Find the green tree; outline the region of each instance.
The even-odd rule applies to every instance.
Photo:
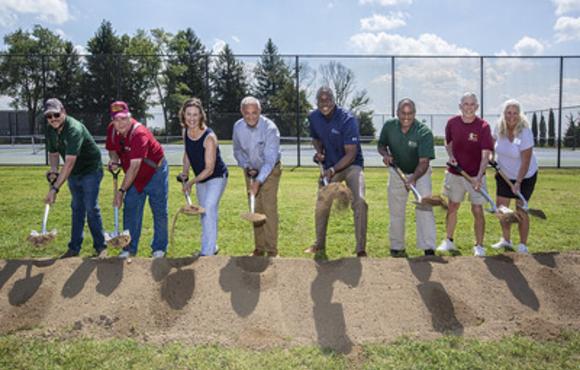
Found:
[[[166,134],[170,131],[168,125],[169,119],[169,115],[166,103],[164,85],[165,78],[164,71],[167,66],[167,59],[160,56],[168,53],[169,43],[173,36],[173,34],[165,31],[161,28],[151,30],[153,41],[155,45],[155,53],[159,55],[160,69],[158,70],[152,68],[150,72],[153,78],[153,82],[158,96],[158,101],[162,109],[164,124],[164,131]]]
[[[277,46],[273,43],[272,39],[268,39],[260,60],[254,70],[256,81],[256,85],[254,88],[254,96],[259,99],[264,113],[268,113],[275,112],[279,113],[273,102],[280,91],[285,89],[292,79],[290,70],[278,52]]]
[[[555,143],[555,136],[556,138],[555,131],[555,119],[553,110],[550,108],[549,112],[548,123],[548,136],[547,140],[548,144],[549,147],[553,147]]]
[[[539,134],[538,129],[538,124],[536,112],[534,112],[532,118],[532,131],[534,139],[534,145],[537,146],[538,144],[538,138]]]
[[[576,140],[578,132],[579,131],[576,125],[575,120],[572,113],[570,115],[565,117],[568,119],[568,127],[565,134],[564,139],[564,145],[565,147],[574,148],[579,144]]]
[[[121,87],[121,82],[119,78],[122,73],[121,68],[121,56],[125,48],[123,41],[118,37],[113,29],[111,22],[103,20],[100,26],[93,37],[89,40],[87,49],[92,55],[87,58],[87,73],[83,90],[85,113],[86,117],[84,121],[91,132],[95,135],[104,135],[110,122],[110,114],[109,109],[110,105],[113,101],[123,99]],[[126,102],[131,110],[133,109],[130,102]]]
[[[544,119],[543,113],[540,120],[539,130],[540,128],[539,145],[540,147],[544,147],[546,145],[547,139],[547,134],[545,118]]]
[[[244,71],[244,64],[236,59],[230,47],[226,44],[222,51],[219,54],[210,77],[212,85],[212,107],[211,124],[218,137],[229,140],[232,136],[233,124],[240,116],[239,110],[241,100],[247,95],[248,85]]]
[[[57,59],[49,57],[65,53],[65,42],[57,35],[39,25],[35,25],[31,32],[20,29],[4,36],[4,42],[8,47],[0,61],[0,94],[13,98],[9,105],[15,109],[28,111],[28,130],[31,135],[39,132],[36,125],[36,118],[41,113],[44,102],[44,88],[50,89],[54,85],[58,69]]]
[[[369,109],[370,98],[367,95],[366,89],[356,93],[350,104],[349,108],[355,115],[359,124],[360,136],[369,136],[374,138],[376,131],[372,119],[375,110]]]
[[[181,133],[181,128],[179,121],[178,112],[185,99],[195,96],[206,102],[207,94],[206,78],[207,72],[207,53],[204,46],[191,28],[189,28],[184,31],[180,31],[173,37],[169,41],[168,50],[172,57],[167,61],[167,65],[164,74],[164,88],[165,92],[164,103],[167,110],[169,123],[168,125],[170,134],[177,135]]]
[[[54,57],[57,66],[55,74],[54,86],[47,88],[47,97],[56,97],[63,103],[68,113],[76,117],[83,109],[82,87],[84,83],[85,74],[84,71],[84,65],[78,53],[71,42],[67,41],[64,46],[63,55]]]

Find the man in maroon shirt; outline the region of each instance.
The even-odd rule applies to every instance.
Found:
[[[154,223],[154,234],[151,243],[153,258],[159,258],[164,256],[168,245],[168,208],[167,204],[168,194],[168,164],[162,147],[146,127],[133,119],[126,103],[118,100],[112,104],[110,109],[112,121],[108,128],[106,148],[109,152],[109,168],[115,172],[120,164],[125,174],[123,181],[114,198],[113,205],[119,207],[124,204],[123,220],[124,228],[129,230],[131,235],[131,243],[125,247],[119,257],[124,258],[136,255],[141,232],[143,215],[145,201],[148,195]]]
[[[453,237],[457,221],[457,214],[461,203],[464,199],[466,192],[471,205],[471,210],[474,217],[474,227],[476,243],[474,247],[474,256],[485,257],[485,252],[483,245],[483,241],[485,229],[485,221],[483,209],[483,204],[487,203],[487,199],[477,191],[481,188],[486,189],[485,172],[493,147],[493,140],[489,124],[475,115],[479,107],[476,95],[472,93],[465,93],[462,98],[459,107],[461,115],[452,117],[447,123],[445,130],[445,147],[449,157],[449,163],[455,166],[460,166],[474,181],[474,187],[454,169],[448,167],[445,176],[442,194],[449,198],[449,207],[446,218],[446,238],[436,250],[448,252],[455,249]]]

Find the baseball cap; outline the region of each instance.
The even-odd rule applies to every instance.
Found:
[[[62,103],[57,99],[55,98],[51,98],[46,101],[44,108],[44,116],[48,113],[57,113],[61,112],[64,108]]]
[[[122,101],[117,101],[113,103],[112,103],[110,107],[111,118],[114,120],[117,117],[125,117],[129,116],[129,111],[128,107],[126,103]]]

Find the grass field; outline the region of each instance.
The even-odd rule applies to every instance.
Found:
[[[48,188],[44,175],[45,167],[0,167],[1,189],[0,207],[2,214],[0,218],[0,259],[32,257],[56,257],[66,251],[70,236],[70,192],[65,188],[59,194],[56,202],[51,208],[48,223],[48,230],[57,229],[57,238],[45,248],[35,249],[25,241],[31,230],[41,231],[44,208],[43,201]],[[580,236],[574,226],[580,217],[580,211],[576,206],[580,198],[580,193],[576,190],[580,169],[543,169],[540,174],[536,189],[529,207],[541,209],[548,215],[547,221],[531,217],[530,252],[559,251],[579,248]],[[314,212],[318,171],[312,168],[284,168],[279,193],[279,248],[281,257],[305,257],[302,251],[314,241]],[[248,208],[241,169],[231,167],[230,178],[221,202],[218,241],[221,254],[236,256],[246,255],[253,250],[253,236],[251,224],[240,217]],[[367,246],[370,257],[387,257],[390,248],[388,244],[387,175],[386,169],[366,169],[366,196],[369,207]],[[328,257],[332,259],[352,256],[355,244],[352,210],[333,211],[329,224],[327,247]],[[184,257],[199,251],[201,227],[198,217],[180,214],[177,220],[173,244],[168,248],[168,257]],[[473,219],[468,204],[463,204],[460,210],[455,238],[459,254],[471,255],[474,242]],[[106,173],[101,185],[100,204],[105,230],[114,231],[113,192],[112,175]],[[170,173],[169,207],[170,223],[175,213],[186,201],[180,190],[182,186],[174,179],[180,168],[172,167]],[[489,255],[497,253],[488,246],[498,241],[501,235],[499,223],[494,216],[486,213],[485,245]],[[151,252],[149,245],[152,235],[152,222],[150,210],[146,207],[138,256],[147,257]],[[416,248],[414,218],[414,211],[410,203],[407,209],[407,249],[409,257],[422,255]],[[445,212],[436,206],[437,240],[442,240],[445,235],[444,227]],[[94,253],[90,232],[85,226],[85,240],[80,255],[87,257]],[[440,193],[444,170],[435,168],[433,176],[434,193]],[[488,169],[489,194],[495,194],[495,182]],[[512,230],[514,242],[519,242],[516,227]],[[119,254],[117,250],[110,250],[110,255]]]
[[[558,339],[550,342],[535,342],[520,335],[495,342],[447,336],[428,342],[420,342],[404,337],[388,344],[366,343],[348,356],[324,348],[310,347],[275,348],[257,352],[244,349],[224,348],[217,344],[193,348],[176,343],[159,346],[144,344],[128,339],[99,341],[89,338],[78,338],[66,341],[26,339],[26,329],[0,336],[0,369],[312,369],[580,369],[580,332],[562,332]],[[43,201],[48,187],[44,177],[45,167],[0,167],[1,188],[0,207],[0,259],[55,257],[65,252],[70,234],[70,192],[63,188],[50,212],[48,229],[58,229],[57,239],[43,249],[32,248],[25,240],[32,229],[41,230],[44,207]],[[548,220],[531,218],[530,252],[580,250],[580,237],[577,226],[580,213],[577,207],[580,196],[577,187],[580,169],[543,169],[530,206],[545,211]],[[302,251],[314,241],[314,211],[317,169],[285,168],[282,177],[279,196],[280,229],[279,244],[281,257],[306,257]],[[231,176],[221,203],[219,238],[220,255],[241,256],[250,253],[253,248],[252,226],[238,216],[247,209],[242,173],[239,168],[230,168]],[[369,206],[368,249],[371,258],[388,258],[388,217],[386,193],[387,174],[385,169],[369,169],[365,171]],[[329,227],[327,250],[329,259],[352,257],[355,244],[352,210],[333,211]],[[195,216],[180,215],[176,225],[175,244],[169,247],[168,257],[186,257],[199,250],[200,224]],[[461,255],[471,255],[473,242],[472,219],[468,205],[461,206],[455,239]],[[101,187],[100,203],[106,230],[114,230],[112,199],[113,192],[112,176],[107,173]],[[171,167],[169,204],[170,218],[186,201],[175,178],[180,168]],[[487,223],[485,244],[488,255],[501,253],[490,248],[500,237],[500,227],[494,216],[486,214]],[[152,228],[151,214],[146,206],[143,234],[138,257],[149,257]],[[422,255],[415,247],[414,213],[409,203],[407,226],[407,249],[410,258]],[[444,237],[444,211],[436,209],[438,241]],[[91,237],[87,227],[81,257],[87,257],[93,254]],[[434,193],[440,193],[444,169],[435,169],[433,177]],[[489,193],[495,194],[495,182],[488,170]],[[517,242],[517,231],[513,229],[513,240]],[[109,249],[110,256],[120,252]]]

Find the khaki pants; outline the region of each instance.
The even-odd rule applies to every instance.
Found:
[[[347,186],[351,191],[353,195],[353,200],[351,207],[354,213],[355,235],[357,243],[355,252],[360,252],[365,251],[366,245],[368,206],[365,199],[365,180],[363,168],[357,165],[352,165],[337,173],[332,177],[331,182],[340,182],[345,181]],[[316,226],[316,240],[314,244],[316,249],[325,249],[327,228],[331,207],[324,207],[318,198],[316,205],[316,218],[315,222]]]
[[[411,191],[407,191],[405,184],[393,168],[389,167],[388,193],[389,223],[389,237],[391,250],[401,251],[405,249],[405,234],[406,212],[408,197],[414,197]],[[417,248],[423,250],[436,249],[436,230],[434,214],[432,207],[428,206],[415,206],[416,224]],[[430,166],[426,173],[416,181],[416,189],[422,195],[432,195],[432,190],[431,176],[432,170]]]
[[[261,184],[258,194],[255,198],[255,208],[254,212],[266,215],[266,221],[253,224],[254,229],[255,249],[260,252],[275,253],[279,252],[277,246],[279,217],[277,209],[277,200],[279,184],[282,171],[282,165],[279,161],[274,167],[272,171],[263,184]],[[247,189],[249,189],[250,181],[246,173],[245,178]],[[250,197],[248,193],[248,202]]]

